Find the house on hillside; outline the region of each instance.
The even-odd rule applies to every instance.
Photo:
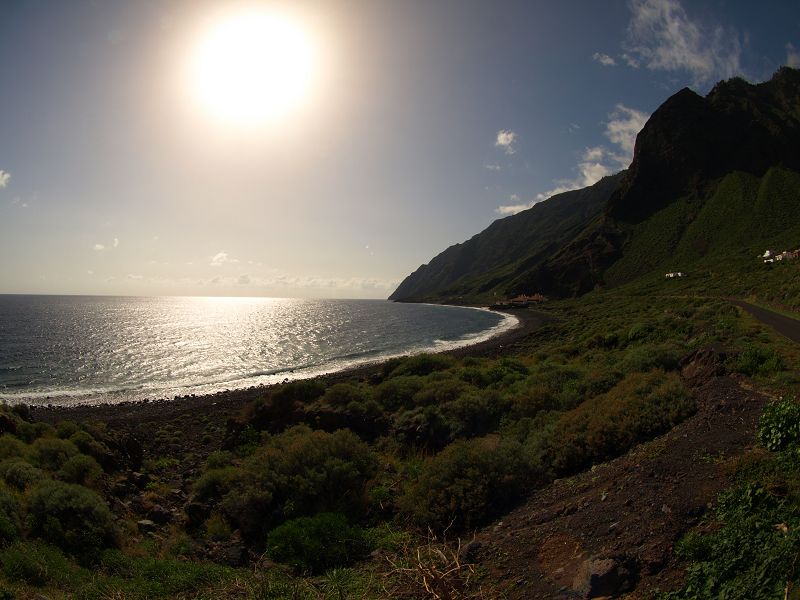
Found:
[[[686,276],[687,275],[683,272],[669,272],[665,274],[665,278],[671,279],[676,278],[681,278]]]
[[[502,301],[491,305],[490,308],[494,310],[500,310],[512,308],[523,308],[546,301],[546,297],[541,294],[537,293],[532,295],[519,295],[513,298]]]

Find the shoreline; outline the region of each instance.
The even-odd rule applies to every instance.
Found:
[[[169,419],[186,413],[228,413],[227,416],[234,416],[242,408],[281,382],[216,392],[210,394],[181,396],[171,399],[162,399],[62,406],[54,405],[28,405],[32,415],[36,420],[54,423],[65,419],[103,421],[109,424],[133,418],[152,420]],[[436,352],[460,358],[468,356],[485,357],[496,357],[508,353],[517,343],[554,318],[549,314],[533,309],[522,309],[503,313],[517,318],[518,324],[490,338],[476,343]],[[355,378],[366,379],[379,370],[388,358],[309,378],[323,380],[330,384]]]

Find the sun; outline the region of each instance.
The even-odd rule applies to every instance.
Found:
[[[250,9],[222,16],[215,20],[201,33],[191,53],[188,70],[191,96],[205,111],[229,123],[247,126],[276,121],[288,115],[306,102],[310,93],[316,68],[316,51],[308,31],[286,15],[264,9]]]

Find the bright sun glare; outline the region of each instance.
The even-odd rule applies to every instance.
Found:
[[[211,24],[200,37],[192,53],[190,63],[190,84],[193,98],[206,110],[230,123],[246,126],[275,121],[296,109],[308,98],[315,69],[315,50],[309,33],[298,23],[286,16],[261,9],[252,9],[227,15]]]

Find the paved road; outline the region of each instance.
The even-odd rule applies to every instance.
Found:
[[[761,322],[773,328],[780,334],[797,343],[800,343],[800,320],[794,319],[761,307],[755,306],[744,301],[731,299],[731,303],[742,308],[752,315]]]

